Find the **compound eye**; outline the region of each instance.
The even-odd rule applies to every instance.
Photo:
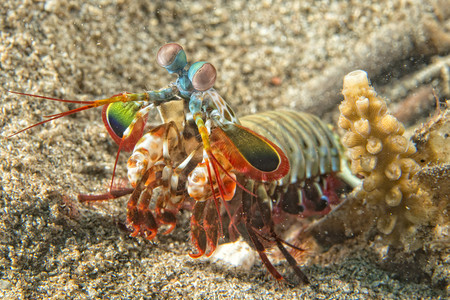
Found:
[[[212,64],[205,62],[197,62],[192,64],[188,71],[188,77],[192,83],[195,90],[200,91],[205,91],[209,89],[214,85],[216,78],[217,73],[215,68]]]
[[[157,63],[164,68],[170,73],[178,72],[184,68],[187,64],[187,60],[185,52],[182,47],[178,44],[174,43],[170,43],[165,45],[160,48],[157,54]]]

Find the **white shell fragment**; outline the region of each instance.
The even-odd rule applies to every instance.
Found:
[[[237,241],[232,243],[228,243],[224,244],[218,246],[212,256],[210,257],[214,262],[232,267],[238,268],[244,271],[249,271],[254,265],[258,255],[256,251],[251,248],[245,241],[240,239]]]

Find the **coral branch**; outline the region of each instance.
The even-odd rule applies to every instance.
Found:
[[[413,236],[419,225],[423,225],[430,221],[432,205],[427,193],[420,189],[414,176],[421,168],[411,157],[416,151],[414,144],[403,136],[405,130],[403,125],[393,116],[387,112],[386,102],[378,96],[369,82],[366,72],[358,70],[350,73],[344,78],[343,94],[345,99],[340,105],[340,113],[339,126],[347,131],[342,140],[343,145],[349,148],[352,172],[364,178],[362,185],[356,195],[359,200],[366,201],[368,206],[376,210],[377,226],[378,230],[387,236],[389,241],[393,243],[400,241],[406,246],[412,247],[409,237]]]

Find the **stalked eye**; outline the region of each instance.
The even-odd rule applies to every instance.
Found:
[[[212,64],[205,62],[197,62],[192,64],[188,71],[188,76],[191,81],[193,86],[195,90],[200,91],[205,91],[209,89],[214,85],[216,78],[217,73],[215,68]]]
[[[170,43],[165,45],[160,48],[157,54],[157,63],[161,66],[165,68],[169,73],[174,73],[179,71],[183,69],[187,64],[187,60],[185,52],[182,47],[178,44],[174,43]]]

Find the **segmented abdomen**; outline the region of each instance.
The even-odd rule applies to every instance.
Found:
[[[269,111],[240,118],[241,124],[246,127],[267,138],[279,146],[286,154],[290,163],[290,172],[278,182],[278,188],[273,191],[272,198],[276,201],[282,201],[281,205],[285,211],[295,214],[303,213],[310,214],[320,213],[327,208],[329,199],[326,195],[327,183],[327,175],[336,174],[349,185],[353,185],[352,178],[347,179],[349,172],[341,172],[343,168],[348,168],[343,159],[338,140],[327,124],[323,122],[317,117],[307,113],[291,111]]]

